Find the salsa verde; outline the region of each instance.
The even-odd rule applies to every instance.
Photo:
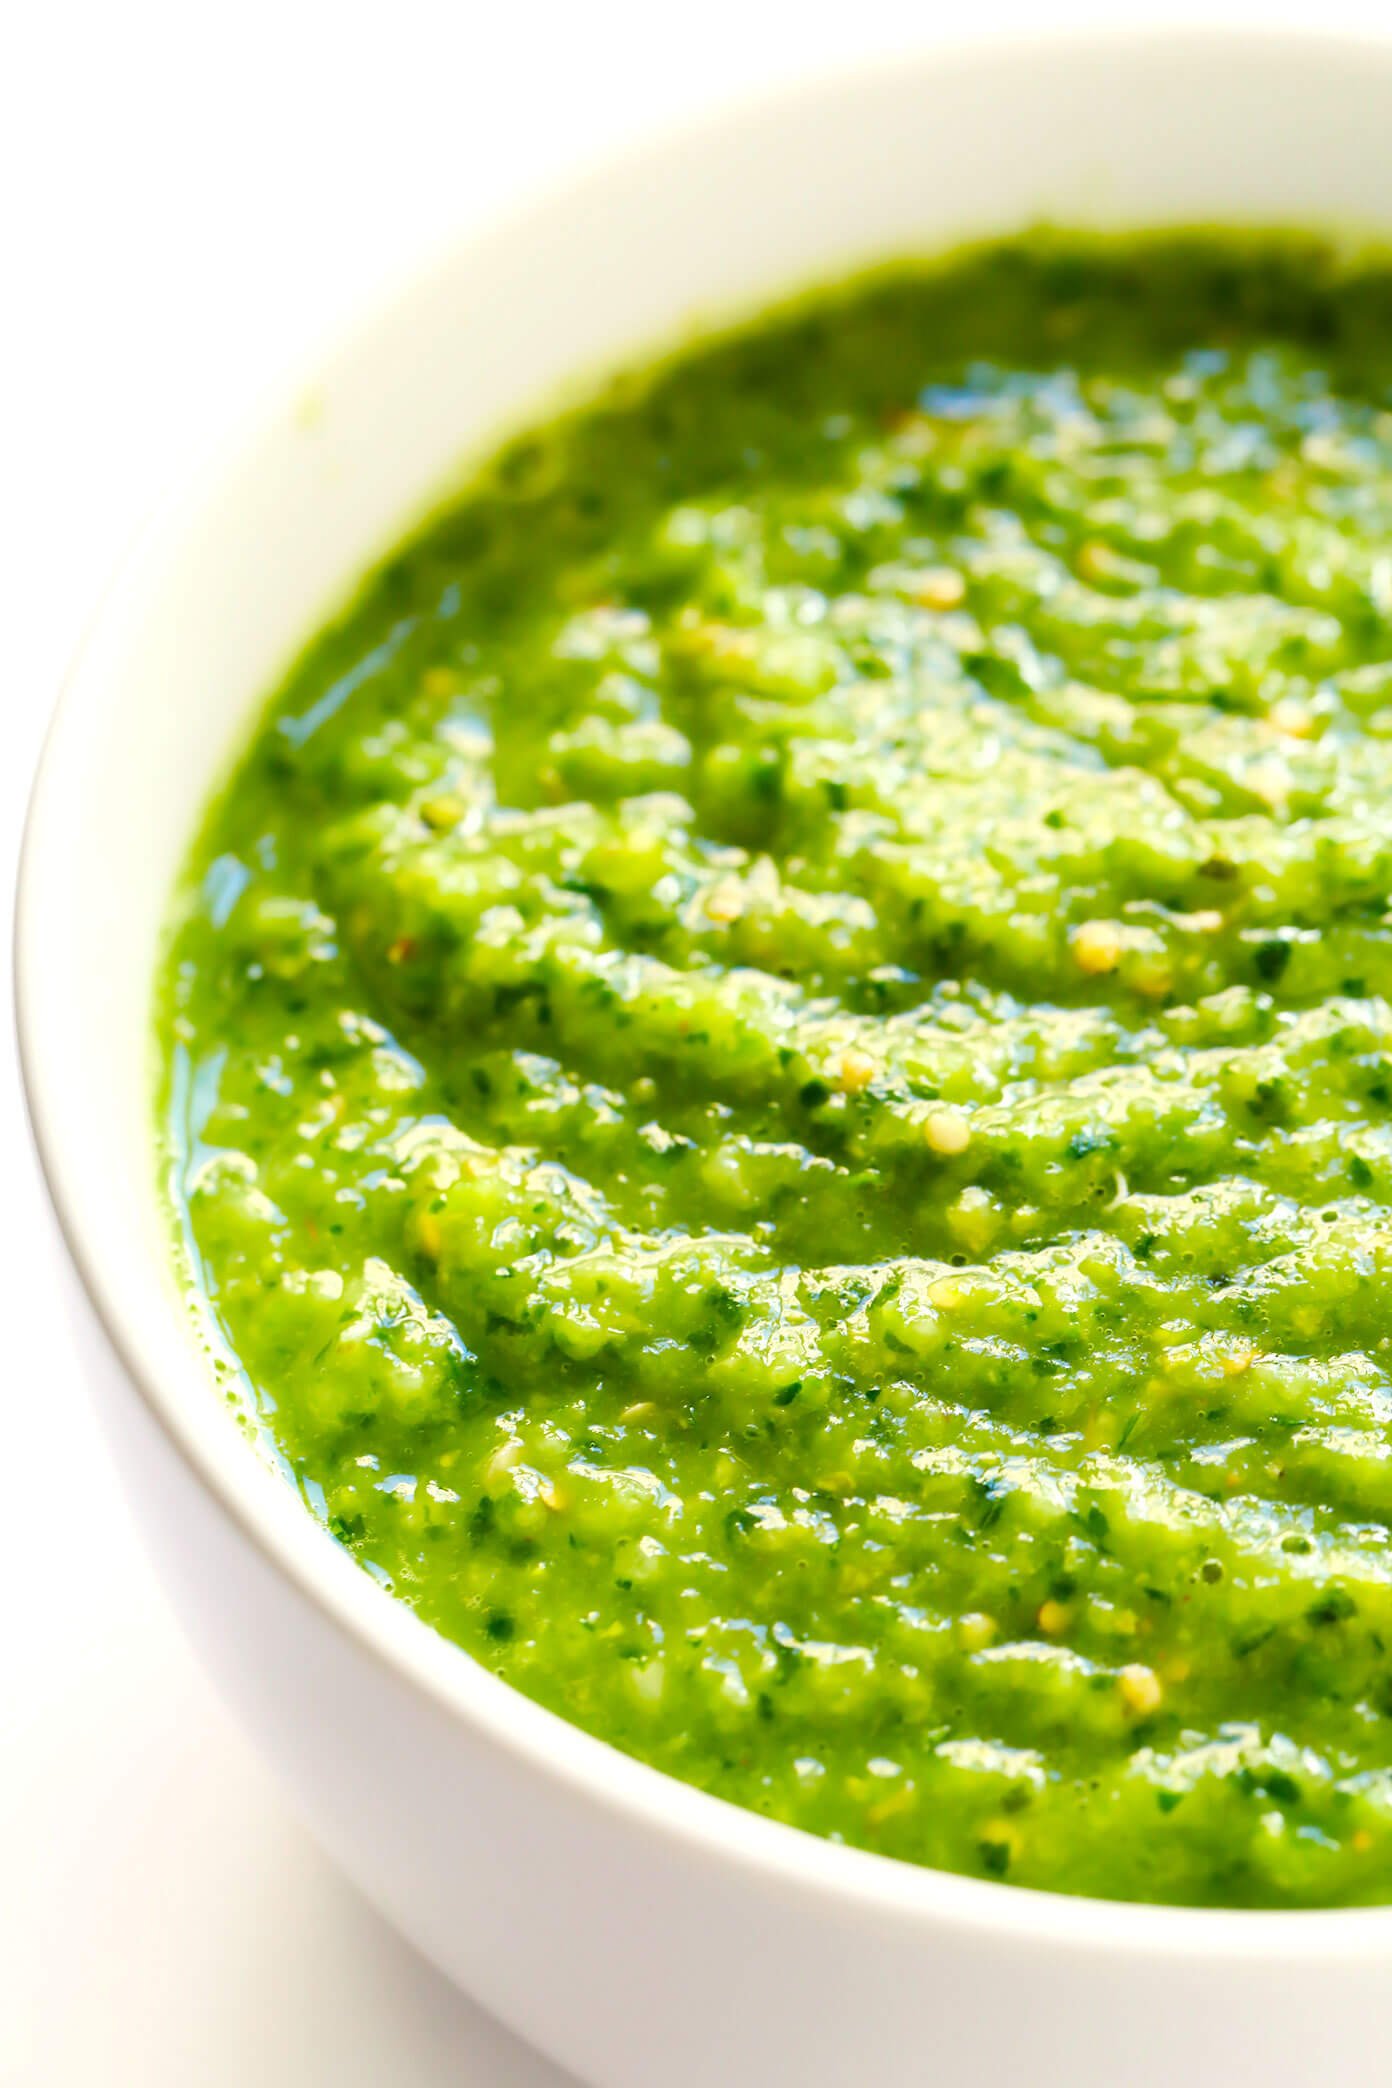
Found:
[[[628,378],[510,444],[367,584],[289,673],[207,824],[177,902],[161,1002],[167,1176],[196,1300],[238,1365],[238,1394],[314,1514],[402,1601],[522,1691],[675,1776],[799,1827],[918,1863],[1079,1894],[1284,1908],[1392,1901],[1392,272],[1307,239],[1201,235],[1113,243],[1043,235],[861,279]]]

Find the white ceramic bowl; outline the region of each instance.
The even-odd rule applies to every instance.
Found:
[[[92,1315],[90,1348],[131,1488],[192,1639],[328,1848],[425,1952],[521,2032],[603,2088],[715,2088],[716,2083],[892,2088],[923,2082],[1101,2088],[1385,2078],[1392,2027],[1392,1911],[1268,1915],[1101,1905],[922,1871],[813,1839],[672,1783],[519,1698],[393,1602],[335,1546],[242,1435],[218,1393],[180,1293],[153,1164],[151,980],[166,897],[205,796],[289,655],[469,456],[561,385],[717,316],[862,261],[1031,222],[1301,221],[1392,227],[1392,48],[1326,41],[1200,36],[965,48],[842,78],[735,110],[603,168],[453,254],[354,339],[318,379],[312,419],[288,405],[162,516],[112,591],[61,703],[32,805],[19,905],[18,978],[23,1059],[42,1160]]]

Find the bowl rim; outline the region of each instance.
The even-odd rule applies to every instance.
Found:
[[[84,716],[100,707],[123,615],[200,512],[216,500],[235,464],[443,273],[468,266],[580,188],[644,176],[666,150],[716,144],[729,122],[757,122],[793,105],[862,94],[906,67],[938,80],[958,69],[1038,58],[1051,64],[1175,54],[1219,66],[1253,60],[1380,70],[1392,91],[1392,36],[1298,26],[1251,30],[1226,26],[1108,27],[1013,34],[955,35],[746,90],[660,127],[646,126],[519,194],[359,305],[322,348],[267,388],[162,500],[128,547],[92,613],[57,695],[36,768],[18,857],[13,938],[14,1001],[21,1083],[43,1178],[69,1255],[100,1327],[146,1412],[198,1484],[266,1563],[341,1632],[443,1712],[609,1816],[669,1841],[685,1857],[734,1867],[784,1895],[798,1894],[866,1915],[976,1933],[1023,1944],[1172,1962],[1383,1959],[1392,1951],[1392,1906],[1297,1910],[1239,1909],[1100,1900],[958,1875],[830,1841],[690,1786],[591,1735],[523,1695],[431,1628],[357,1566],[238,1430],[219,1446],[241,1440],[247,1456],[215,1454],[195,1422],[198,1407],[225,1411],[209,1369],[196,1366],[192,1341],[178,1374],[150,1364],[135,1315],[103,1268],[103,1243],[82,1209],[83,1156],[65,1132],[63,1098],[42,1045],[63,1007],[62,965],[54,966],[43,928],[62,835],[66,768]],[[287,1514],[256,1486],[254,1470],[270,1480]]]

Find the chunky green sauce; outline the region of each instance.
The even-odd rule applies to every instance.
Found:
[[[1197,238],[1116,246],[1040,239],[862,283],[697,351],[508,448],[455,509],[404,548],[293,670],[205,832],[178,914],[164,998],[171,1184],[202,1290],[304,1499],[373,1574],[519,1689],[675,1775],[802,1827],[915,1861],[1069,1892],[1281,1907],[1392,1899],[1392,272],[1342,271],[1318,245]]]

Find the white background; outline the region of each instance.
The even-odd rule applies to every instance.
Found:
[[[733,90],[943,35],[1134,19],[1392,28],[1392,0],[1149,6],[979,0],[969,9],[902,0],[700,0],[694,5],[453,0],[236,0],[0,0],[0,842],[6,906],[29,771],[65,663],[131,528],[187,458],[374,293],[454,231],[608,144]],[[0,998],[0,1312],[0,2075],[7,2088],[458,2088],[561,2088],[560,2075],[516,2046],[410,1953],[320,1858],[208,1693],[153,1587],[66,1348],[51,1233],[27,1144],[12,1063],[6,965]]]

